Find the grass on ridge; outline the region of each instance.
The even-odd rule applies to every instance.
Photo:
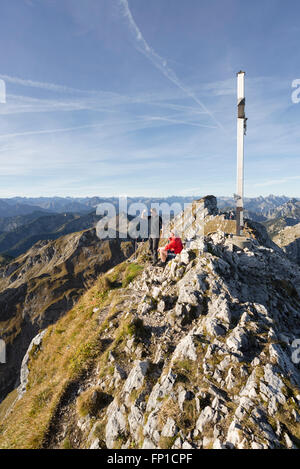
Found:
[[[107,273],[99,277],[92,288],[83,295],[75,306],[53,325],[48,328],[43,340],[41,351],[31,356],[29,364],[29,380],[26,393],[15,405],[13,411],[5,421],[0,423],[0,448],[5,449],[40,448],[43,442],[53,416],[62,396],[70,383],[76,380],[103,355],[100,336],[104,329],[107,321],[103,317],[103,323],[99,325],[99,312],[105,307],[114,304],[119,295],[118,288],[121,286],[125,287],[144,269],[140,264],[123,262]],[[8,406],[11,399],[10,395],[0,404],[0,416]],[[107,313],[109,317],[109,307]]]

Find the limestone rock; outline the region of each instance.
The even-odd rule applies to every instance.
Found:
[[[46,332],[46,330],[44,330],[37,335],[33,338],[25,355],[22,362],[20,373],[20,385],[18,388],[18,398],[21,399],[25,393],[28,382],[28,378],[29,374],[28,365],[30,359],[30,355],[34,348],[36,350],[40,348],[42,343],[43,338]]]
[[[119,406],[115,400],[109,406],[106,413],[107,415],[107,422],[105,431],[106,435],[106,442],[108,449],[113,449],[115,441],[121,436],[127,435],[127,422],[126,418],[125,409],[123,406]]]

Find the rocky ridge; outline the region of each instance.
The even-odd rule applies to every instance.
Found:
[[[59,448],[67,444],[74,448],[112,448],[237,449],[298,448],[300,443],[300,372],[295,341],[300,335],[300,268],[288,260],[283,251],[268,239],[265,231],[257,225],[249,229],[249,234],[254,235],[243,250],[234,245],[230,236],[217,228],[226,222],[216,215],[214,198],[204,199],[200,215],[207,227],[202,234],[193,226],[195,212],[191,210],[184,251],[164,268],[152,267],[146,263],[143,273],[127,287],[118,291],[119,309],[107,319],[108,323],[101,332],[101,342],[108,345],[100,358],[96,358],[92,369],[69,388],[57,407],[43,445],[46,448]],[[99,317],[100,324],[107,312],[96,307],[95,312]],[[46,338],[40,338],[38,353],[43,354]],[[23,376],[27,376],[28,359],[24,361]],[[20,393],[20,404],[24,398],[24,386]]]
[[[106,411],[105,437],[102,442],[109,448],[114,448],[121,438],[123,448],[133,447],[150,448],[250,448],[255,449],[289,447],[296,448],[299,442],[300,369],[292,360],[294,340],[300,336],[300,271],[279,253],[260,245],[254,239],[250,248],[243,251],[236,251],[222,232],[205,239],[203,252],[187,249],[163,271],[148,268],[132,288],[141,295],[137,315],[142,320],[149,337],[137,344],[129,340],[123,354],[133,361],[128,376],[120,376],[118,388],[114,385],[119,365],[114,361],[114,375],[96,383],[102,389],[113,393],[114,399]],[[87,438],[93,448],[101,447],[101,442],[90,433]]]

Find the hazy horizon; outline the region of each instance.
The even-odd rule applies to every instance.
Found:
[[[0,197],[0,200],[17,198],[28,199],[54,198],[71,199],[84,199],[101,198],[106,199],[127,197],[130,198],[153,198],[151,199],[160,198],[172,198],[174,197],[183,198],[204,197],[209,195],[213,195],[217,198],[228,198],[233,199],[235,195],[220,195],[210,194],[205,194],[181,195],[176,194],[164,195],[145,195],[141,194],[135,195],[122,194],[122,195],[95,195],[64,196],[60,195],[46,196],[47,195],[23,196],[17,195],[9,197]],[[296,199],[300,198],[296,196],[291,196],[284,194],[269,194],[265,196],[261,195],[250,197],[245,196],[245,199],[267,198],[274,197],[279,198],[283,198],[282,197],[291,199],[295,198]]]

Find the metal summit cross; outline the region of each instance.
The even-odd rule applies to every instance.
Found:
[[[243,232],[244,222],[244,150],[244,137],[246,133],[246,129],[247,119],[245,115],[245,72],[241,71],[237,74],[237,89],[238,107],[237,130],[237,194],[235,194],[236,206],[236,235],[241,236]]]
[[[6,362],[6,345],[4,341],[0,338],[0,364],[5,364]],[[0,104],[5,104],[6,102],[6,88],[4,80],[0,79]]]

